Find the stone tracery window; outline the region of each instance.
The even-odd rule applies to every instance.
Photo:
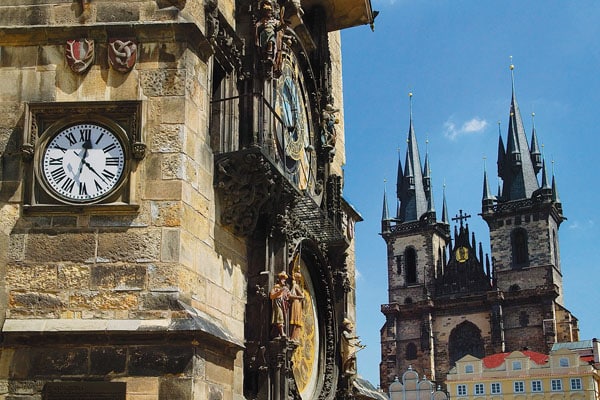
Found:
[[[464,321],[451,331],[449,339],[449,347],[448,349],[450,361],[450,365],[454,365],[456,361],[467,355],[471,355],[478,358],[482,358],[485,356],[484,347],[484,342],[482,338],[480,329],[474,324],[468,321]]]

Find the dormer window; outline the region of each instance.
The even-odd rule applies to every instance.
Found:
[[[569,367],[569,359],[564,357],[559,359],[559,366],[562,367]]]
[[[474,368],[472,364],[467,364],[465,367],[465,373],[468,373],[469,374],[474,372]]]
[[[512,364],[512,370],[520,370],[522,369],[522,365],[521,361],[513,361]]]

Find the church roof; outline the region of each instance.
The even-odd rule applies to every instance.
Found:
[[[532,351],[528,350],[524,350],[519,352],[511,352],[499,353],[484,357],[482,360],[484,367],[490,369],[496,368],[500,366],[505,362],[506,358],[515,353],[521,353],[537,364],[540,365],[544,365],[548,360],[549,356],[545,354]]]

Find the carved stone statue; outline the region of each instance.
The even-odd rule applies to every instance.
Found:
[[[288,303],[290,292],[290,290],[286,283],[288,276],[286,272],[282,271],[277,276],[277,281],[271,289],[269,295],[272,302],[272,324],[276,331],[278,337],[286,337],[285,328],[288,312]]]
[[[290,338],[296,341],[299,339],[303,324],[303,314],[304,292],[302,286],[302,275],[298,272],[293,274],[291,287],[289,296],[290,304]]]
[[[357,370],[356,363],[356,353],[366,347],[360,343],[359,337],[354,334],[354,325],[352,321],[347,318],[343,320],[344,329],[342,333],[341,342],[342,369],[344,374],[349,375],[355,375]]]
[[[334,108],[331,104],[327,104],[322,111],[321,131],[321,135],[322,145],[326,148],[334,149],[336,142],[336,132],[335,125],[339,123],[339,118],[338,120],[335,114],[340,110]]]
[[[256,24],[256,45],[261,49],[263,60],[272,66],[277,64],[278,51],[280,47],[281,37],[281,30],[285,27],[281,20],[277,17],[274,6],[271,0],[265,0],[260,3],[259,10],[260,16]]]

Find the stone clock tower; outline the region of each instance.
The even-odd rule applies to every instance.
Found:
[[[486,173],[484,177],[481,215],[490,228],[491,258],[484,254],[482,245],[477,243],[466,222],[471,216],[460,211],[453,219],[456,223],[452,240],[445,196],[440,222],[436,219],[428,154],[421,165],[411,114],[404,167],[399,162],[397,187],[398,209],[396,216],[390,216],[385,195],[381,234],[387,245],[389,302],[380,307],[387,320],[381,330],[380,387],[387,387],[409,366],[441,384],[457,360],[468,354],[480,358],[491,354],[528,348],[534,351],[548,353],[553,343],[578,340],[577,320],[564,306],[557,230],[564,219],[555,179],[549,180],[534,128],[529,143],[526,137],[513,85],[507,144],[500,137],[498,149],[498,174],[504,183],[497,197],[491,194]]]
[[[46,399],[328,399],[353,397],[353,371],[347,369],[342,343],[343,321],[355,318],[353,227],[361,218],[343,198],[342,166],[345,162],[339,30],[374,22],[369,0],[301,0],[138,0],[123,2],[109,0],[43,1],[13,0],[0,6],[0,111],[0,298],[1,348],[0,397],[26,397]]]

